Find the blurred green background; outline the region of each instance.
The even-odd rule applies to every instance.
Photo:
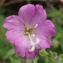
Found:
[[[43,6],[45,9],[47,13],[48,19],[52,20],[56,27],[56,33],[55,37],[52,38],[52,45],[50,49],[46,49],[47,53],[49,54],[46,54],[46,52],[40,52],[42,53],[38,55],[38,57],[33,60],[33,62],[38,63],[63,63],[63,0],[0,0],[0,63],[25,63],[25,59],[24,59],[20,57],[16,54],[15,53],[13,48],[14,46],[8,42],[8,41],[5,36],[6,29],[3,28],[3,23],[5,18],[10,15],[17,15],[18,11],[20,7],[26,4],[31,3],[35,5],[35,4],[39,4],[43,5]]]

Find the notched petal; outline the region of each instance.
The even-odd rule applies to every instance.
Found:
[[[19,9],[18,16],[19,16],[23,18],[25,23],[28,25],[30,24],[30,21],[35,11],[35,8],[33,4],[28,4],[23,6]]]
[[[14,15],[10,15],[12,16],[7,17],[4,21],[3,27],[7,29],[8,30],[23,30],[23,19],[21,17]]]

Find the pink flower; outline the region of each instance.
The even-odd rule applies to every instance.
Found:
[[[55,34],[55,27],[53,23],[49,20],[45,20],[47,19],[46,11],[42,8],[44,7],[38,4],[34,6],[33,4],[28,4],[23,6],[22,6],[19,11],[18,13],[18,17],[17,15],[12,15],[8,17],[4,20],[4,26],[3,24],[4,28],[5,28],[9,31],[6,32],[6,36],[9,41],[10,42],[15,45],[15,49],[16,53],[23,57],[30,58],[31,59],[35,57],[38,53],[40,49],[43,49],[50,48],[51,44],[51,41],[49,37],[56,35]]]

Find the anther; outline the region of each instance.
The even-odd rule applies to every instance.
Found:
[[[38,24],[36,24],[34,28],[37,28]]]

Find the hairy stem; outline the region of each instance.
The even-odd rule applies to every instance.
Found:
[[[26,57],[26,63],[32,63],[32,60],[31,59],[27,59]]]

